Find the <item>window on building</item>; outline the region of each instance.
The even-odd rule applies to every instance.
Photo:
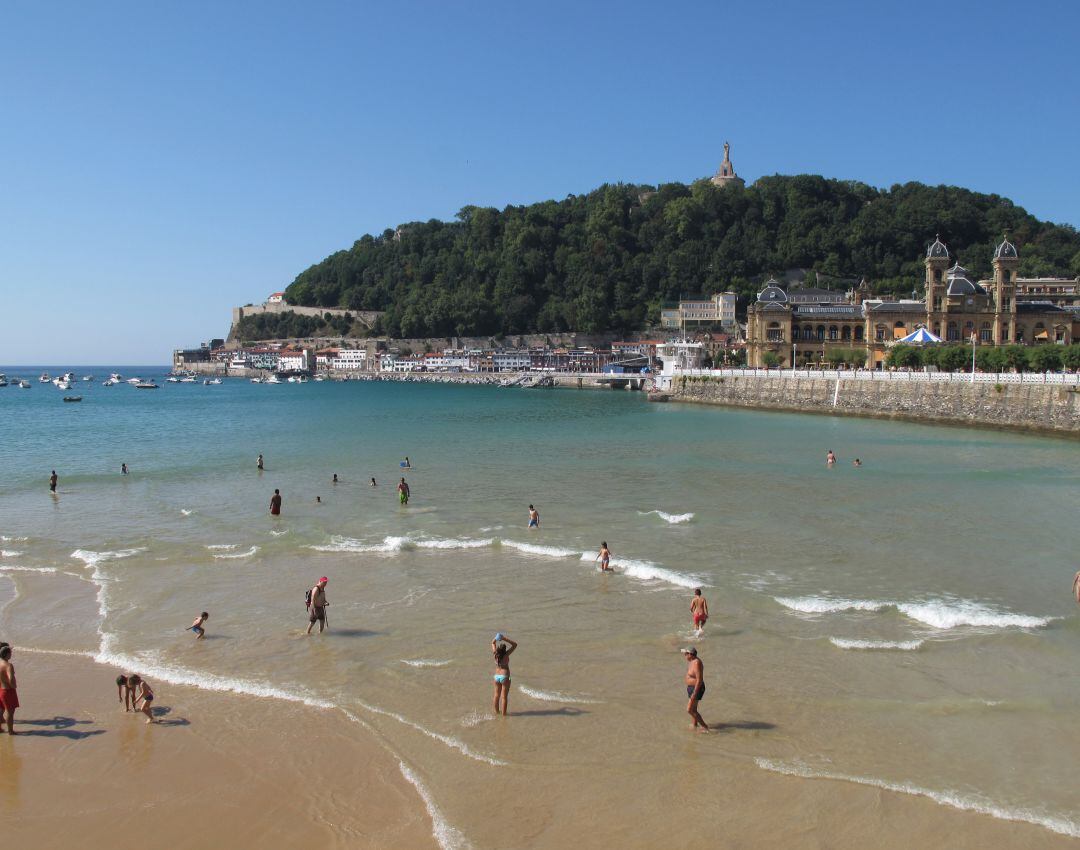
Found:
[[[959,330],[956,322],[949,322],[947,326],[947,341],[958,341],[960,337]]]
[[[1019,324],[1016,328],[1015,338],[1015,342],[1021,344],[1025,342],[1026,332],[1026,328]]]
[[[854,337],[855,341],[862,341],[864,336],[864,330],[862,326],[857,326],[854,330]]]
[[[941,283],[942,277],[942,273],[940,269],[935,269],[933,277],[935,283]]]
[[[816,330],[817,339],[822,342],[825,338],[825,325],[819,325]]]
[[[885,340],[886,334],[887,329],[885,325],[880,324],[875,327],[875,339],[880,342]]]
[[[1054,327],[1054,338],[1056,343],[1063,344],[1066,342],[1066,331],[1065,327],[1060,325]]]
[[[783,341],[783,330],[777,322],[770,322],[767,328],[766,336],[768,342],[778,342]]]
[[[850,341],[851,337],[851,328],[848,326],[844,326],[841,331],[841,339],[845,341]]]
[[[992,341],[992,330],[989,322],[983,322],[979,334],[980,343],[988,343]]]
[[[829,341],[834,341],[838,339],[838,327],[834,325],[829,327],[828,335]]]

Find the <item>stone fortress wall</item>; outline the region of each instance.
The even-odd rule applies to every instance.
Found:
[[[900,419],[1046,431],[1080,437],[1080,392],[1077,387],[1057,384],[863,381],[783,376],[675,376],[671,383],[671,400],[763,409]]]

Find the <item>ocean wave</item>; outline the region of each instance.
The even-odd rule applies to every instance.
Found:
[[[428,790],[420,781],[415,774],[403,761],[399,759],[399,768],[403,776],[416,790],[424,804],[432,823],[432,835],[443,850],[467,850],[472,846],[462,832],[447,822]]]
[[[870,777],[851,776],[820,771],[801,764],[784,762],[758,757],[753,760],[759,768],[778,773],[810,779],[823,779],[848,782],[875,787],[894,792],[925,797],[941,805],[992,816],[1002,820],[1034,824],[1063,835],[1080,838],[1080,823],[1061,816],[1052,815],[1029,809],[1004,807],[980,795],[965,795],[951,790],[937,791],[920,787],[910,783],[895,783]]]
[[[385,537],[382,543],[376,544],[366,543],[356,539],[334,534],[328,544],[313,545],[308,548],[324,552],[370,553],[392,553],[401,551],[414,545],[410,538],[389,536]]]
[[[0,557],[9,558],[22,556],[24,553],[20,551],[10,550],[6,550],[0,549]]]
[[[500,546],[507,547],[528,554],[556,558],[566,558],[581,555],[580,550],[562,548],[509,540],[500,540]]]
[[[653,510],[649,511],[637,511],[641,515],[648,515],[655,514],[670,524],[679,524],[688,522],[694,518],[695,514],[691,512],[680,514],[672,514],[659,510]]]
[[[875,600],[859,600],[810,596],[797,598],[773,597],[779,604],[802,613],[818,614],[851,611],[880,612],[891,607],[909,618],[941,630],[964,626],[1003,628],[1013,627],[1026,628],[1042,628],[1055,618],[1011,613],[998,610],[986,605],[966,600],[953,601],[933,600],[922,602],[898,602]]]
[[[848,639],[833,637],[828,638],[832,644],[842,649],[873,650],[896,650],[913,651],[918,649],[924,644],[924,640],[894,641]]]
[[[617,571],[644,581],[661,581],[678,586],[690,589],[695,589],[702,586],[701,581],[694,576],[677,572],[657,565],[652,562],[621,558],[617,558],[613,556],[611,562],[612,567]],[[585,552],[581,557],[582,561],[595,561],[595,555]]]
[[[0,542],[4,543],[13,542],[26,542],[29,538],[25,536],[12,536],[0,535]]]
[[[948,602],[931,601],[924,603],[901,603],[896,606],[899,611],[910,618],[939,629],[950,629],[958,626],[1039,628],[1044,627],[1054,618],[1017,614],[999,611],[982,604],[966,601],[952,603]]]
[[[209,550],[218,551],[231,550],[237,548],[238,544],[209,544],[204,547]]]
[[[434,668],[447,666],[452,663],[450,660],[416,659],[401,659],[401,662],[407,665],[418,668]]]
[[[434,538],[415,542],[416,548],[433,549],[464,549],[483,548],[490,547],[494,542],[493,538],[477,539],[469,539],[465,538],[455,539]]]
[[[775,601],[784,606],[803,613],[832,613],[852,610],[874,612],[883,610],[888,607],[890,603],[870,600],[858,600],[817,597],[803,597],[799,598],[783,597],[774,597]]]
[[[50,567],[30,567],[15,565],[0,565],[0,572],[23,572],[46,573],[57,573],[59,569]]]
[[[127,558],[146,551],[145,547],[139,547],[121,550],[97,552],[90,550],[79,549],[71,553],[71,557],[82,561],[90,568],[95,569],[100,564],[106,561]]]
[[[599,701],[590,698],[577,696],[572,696],[557,692],[550,692],[529,688],[518,684],[517,690],[526,695],[534,699],[550,702],[578,704],[598,704]]]
[[[276,537],[284,535],[290,532],[288,529],[284,529],[280,530],[273,529],[269,531],[271,535]]]
[[[240,559],[250,557],[256,554],[259,550],[260,546],[253,545],[247,550],[243,552],[214,554],[213,557],[216,559]]]

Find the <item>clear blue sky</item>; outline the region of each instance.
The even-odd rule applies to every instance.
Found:
[[[62,2],[10,0],[0,8],[0,363],[165,363],[172,349],[226,333],[231,305],[261,301],[310,264],[370,233],[404,221],[451,217],[464,204],[503,206],[584,192],[604,182],[688,181],[715,172],[724,139],[732,141],[735,169],[750,182],[763,174],[811,172],[884,186],[909,180],[960,185],[1009,197],[1041,218],[1080,225],[1080,65],[1076,58],[1080,2],[913,2],[885,4],[861,2],[409,2]]]

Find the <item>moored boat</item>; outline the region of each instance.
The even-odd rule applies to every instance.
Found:
[[[158,385],[152,379],[145,381],[139,380],[134,383],[135,389],[157,389]],[[133,383],[130,379],[128,383]]]

